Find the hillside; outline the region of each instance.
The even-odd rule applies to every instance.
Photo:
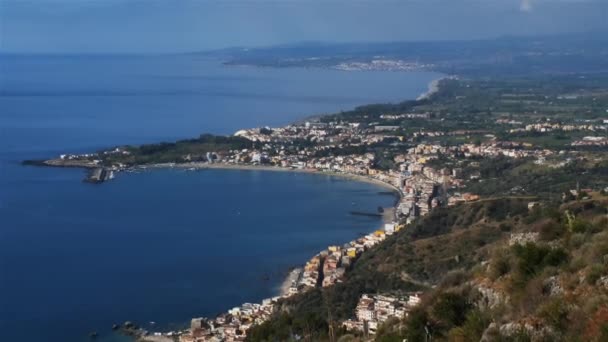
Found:
[[[423,341],[427,332],[436,341],[499,341],[601,341],[608,337],[608,298],[606,294],[608,282],[606,259],[608,255],[608,198],[596,193],[593,198],[565,203],[547,203],[528,209],[530,199],[520,198],[486,200],[437,210],[403,230],[361,257],[343,282],[331,288],[318,289],[284,301],[271,320],[253,329],[248,335],[248,341],[287,341],[291,340],[320,341],[403,341]],[[422,302],[403,320],[391,319],[379,327],[375,336],[345,331],[340,322],[353,317],[357,302],[363,293],[399,294],[422,290]]]

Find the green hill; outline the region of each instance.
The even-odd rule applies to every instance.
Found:
[[[329,288],[313,290],[282,302],[272,319],[248,332],[248,341],[286,341],[293,340],[316,341],[424,341],[426,333],[436,341],[479,341],[483,335],[486,341],[605,341],[608,336],[608,235],[607,198],[596,193],[592,199],[562,203],[547,203],[528,209],[529,198],[507,198],[486,200],[437,210],[406,228],[362,256],[355,264],[343,282]],[[422,302],[404,320],[390,319],[372,336],[344,331],[339,322],[353,317],[359,297],[365,293],[400,294],[415,290],[423,291]]]

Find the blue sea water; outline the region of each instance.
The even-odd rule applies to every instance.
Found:
[[[109,341],[118,337],[109,335],[111,324],[131,320],[155,330],[180,326],[194,316],[211,316],[239,304],[275,295],[289,268],[301,264],[327,245],[346,242],[381,225],[378,219],[349,215],[351,209],[372,211],[379,206],[390,206],[395,198],[379,194],[379,187],[328,176],[295,173],[223,170],[186,171],[180,170],[160,170],[122,175],[100,186],[82,183],[82,170],[26,167],[19,164],[22,159],[43,158],[66,152],[86,152],[113,145],[150,142],[195,136],[204,132],[228,134],[245,127],[282,125],[305,116],[348,109],[361,104],[409,99],[426,90],[428,82],[440,76],[432,73],[344,72],[327,70],[230,67],[192,56],[21,56],[0,56],[0,341],[87,341],[89,331],[99,331]]]

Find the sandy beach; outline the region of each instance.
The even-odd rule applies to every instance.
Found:
[[[306,173],[313,174],[334,176],[352,180],[355,181],[368,183],[380,186],[395,192],[400,196],[401,196],[400,190],[391,184],[367,176],[344,173],[319,171],[312,169],[308,169],[288,168],[276,166],[256,165],[233,164],[219,163],[193,162],[189,163],[169,164],[154,164],[136,167],[140,169],[157,168],[169,168],[192,169],[200,170],[209,169],[223,169],[234,170],[257,171],[288,172]]]
[[[299,277],[302,272],[302,268],[296,268],[292,270],[291,270],[286,278],[281,285],[279,295],[282,296],[289,294],[289,290],[293,283],[298,280]]]
[[[439,91],[441,81],[448,79],[453,79],[453,76],[445,76],[434,80],[430,82],[428,86],[428,90],[420,95],[416,98],[417,101],[424,100],[430,98],[431,96]]]

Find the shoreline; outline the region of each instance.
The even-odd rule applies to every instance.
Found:
[[[320,171],[313,169],[307,169],[289,168],[277,166],[242,164],[211,163],[202,162],[194,162],[190,163],[168,164],[154,164],[137,166],[132,169],[136,170],[159,169],[185,169],[204,170],[208,169],[213,170],[228,170],[251,171],[289,172],[333,176],[369,184],[373,184],[395,192],[400,199],[403,196],[402,191],[393,185],[378,179],[362,175],[339,172],[324,171]]]
[[[191,171],[211,169],[224,170],[253,171],[283,172],[304,173],[337,177],[352,181],[370,184],[389,190],[396,198],[395,202],[382,213],[380,227],[387,223],[394,223],[398,206],[400,202],[405,196],[403,190],[388,181],[361,174],[350,173],[339,171],[326,171],[309,168],[304,168],[286,167],[266,165],[243,164],[196,162],[147,164],[123,168],[117,171],[124,171],[129,172],[141,170],[168,169],[193,170]],[[302,275],[303,269],[301,265],[288,271],[283,281],[279,283],[276,289],[278,297],[284,298],[290,296],[290,288],[293,283],[297,281]],[[453,76],[444,75],[428,83],[428,89],[413,100],[417,101],[427,99],[439,90],[441,81],[452,78]],[[137,341],[145,341],[147,337],[152,337],[142,330],[138,330],[132,337]],[[382,228],[369,226],[369,232],[382,230]],[[46,163],[42,164],[32,164],[42,166],[64,166]],[[88,169],[83,165],[70,165],[73,167]],[[315,115],[315,117],[321,117],[325,115]]]
[[[370,226],[367,234],[371,236],[375,232],[382,231],[385,224],[396,222],[396,211],[400,202],[404,197],[403,191],[396,186],[387,181],[370,176],[340,171],[327,171],[310,168],[287,167],[267,165],[249,164],[239,164],[218,162],[214,163],[202,162],[186,162],[182,163],[168,163],[144,164],[119,169],[115,172],[136,173],[142,171],[166,169],[185,171],[218,170],[278,172],[302,173],[316,175],[323,175],[341,178],[345,180],[373,185],[389,191],[378,192],[378,194],[388,195],[395,196],[394,204],[383,208],[384,210],[379,216],[381,222],[375,227]],[[116,325],[111,329],[119,332],[121,336],[137,341],[161,342],[176,341],[172,338],[180,336],[188,331],[156,332],[152,333],[129,322],[130,325]],[[274,287],[275,297],[262,299],[265,301],[274,301],[280,298],[288,298],[295,294],[291,290],[295,284],[302,278],[304,270],[302,264],[289,269],[283,280]],[[78,168],[91,171],[91,167],[78,164],[66,166],[52,163],[36,163],[28,161],[25,165],[52,167]],[[360,239],[345,242],[345,244],[351,244]],[[312,259],[317,258],[321,254],[315,254]]]
[[[278,295],[282,297],[288,295],[290,287],[292,286],[292,284],[296,282],[300,276],[302,269],[301,267],[297,267],[291,270],[290,270],[288,274],[280,285]]]
[[[452,75],[445,75],[441,77],[436,79],[435,79],[430,82],[429,82],[427,91],[423,92],[414,100],[419,101],[426,100],[430,98],[440,90],[440,83],[444,80],[450,79],[454,79],[456,77]]]
[[[380,231],[384,231],[383,226],[389,223],[395,224],[395,215],[400,202],[404,197],[404,193],[397,187],[385,181],[367,176],[341,172],[323,171],[307,168],[290,168],[277,166],[263,165],[218,163],[196,162],[189,163],[179,163],[153,164],[137,166],[129,169],[134,170],[145,170],[174,169],[195,171],[204,170],[224,170],[247,171],[278,172],[288,172],[332,176],[342,178],[349,181],[365,183],[377,186],[389,190],[395,196],[396,200],[391,206],[384,208],[384,212],[381,214],[379,227],[370,227],[368,235],[372,235]],[[278,284],[275,297],[262,299],[262,302],[273,301],[288,298],[306,291],[299,291],[294,293],[292,290],[295,284],[301,280],[305,273],[306,265],[301,264],[288,270],[284,279]],[[134,341],[148,342],[156,342],[158,338],[164,338],[169,337],[161,333],[161,336],[140,334],[144,331],[134,331]],[[352,244],[360,238],[345,242],[345,244]],[[313,259],[319,257],[324,252],[320,252],[312,257]],[[361,255],[359,253],[354,261]],[[178,335],[170,335],[174,337]]]

